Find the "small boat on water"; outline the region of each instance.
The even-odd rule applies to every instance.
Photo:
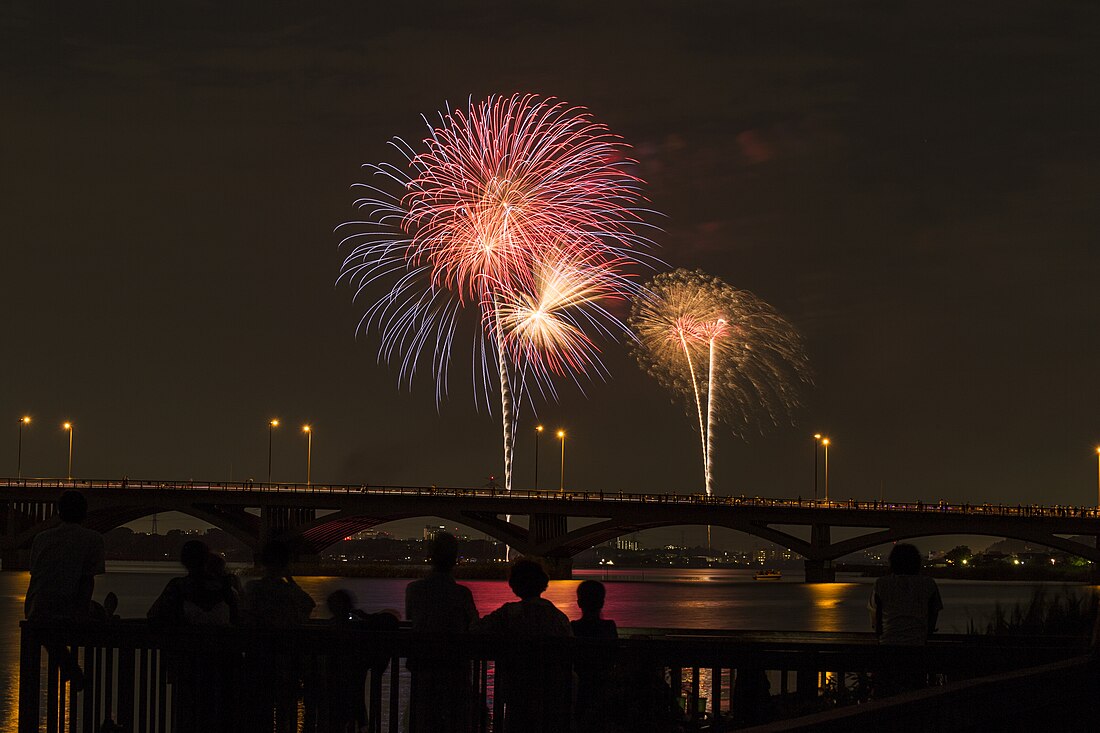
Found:
[[[782,579],[781,571],[777,569],[767,569],[758,571],[753,575],[753,579],[759,581],[777,581]]]

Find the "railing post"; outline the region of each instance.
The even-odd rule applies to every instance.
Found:
[[[41,646],[34,631],[24,623],[21,630],[19,688],[18,733],[36,733],[39,729],[39,710],[41,654]]]
[[[134,722],[135,692],[135,656],[138,650],[124,645],[119,648],[118,681],[118,706],[116,710],[116,723],[126,730],[131,730]]]

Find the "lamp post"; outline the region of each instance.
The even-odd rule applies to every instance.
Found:
[[[829,502],[829,450],[830,440],[827,438],[822,438],[821,442],[824,448],[824,498],[827,506]]]
[[[560,479],[559,492],[564,494],[564,476],[565,454],[565,432],[562,428],[557,431],[557,436],[561,443],[561,466]]]
[[[1098,463],[1098,510],[1100,510],[1100,445],[1096,448]]]
[[[311,485],[311,458],[312,434],[311,426],[307,424],[303,426],[303,431],[307,437],[307,486]]]
[[[535,441],[534,464],[534,488],[537,492],[539,488],[538,478],[539,456],[539,446],[541,435],[544,429],[542,425],[535,426]]]
[[[272,466],[272,456],[273,430],[279,426],[279,420],[277,418],[269,420],[269,454],[268,459],[267,482],[271,484]]]
[[[815,504],[818,496],[818,464],[819,446],[822,436],[819,432],[813,435],[814,444],[813,457],[813,497]]]
[[[72,481],[72,469],[73,447],[73,440],[74,426],[71,422],[67,422],[63,423],[63,429],[67,430],[69,434],[68,449],[68,465],[67,476],[68,480]]]
[[[21,478],[21,448],[23,427],[31,422],[31,418],[29,416],[25,416],[19,419],[19,432],[17,458],[17,478]]]

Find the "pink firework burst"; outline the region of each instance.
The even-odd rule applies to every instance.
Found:
[[[361,321],[361,330],[377,329],[381,337],[380,358],[399,361],[401,380],[411,382],[418,365],[428,359],[436,378],[437,400],[444,394],[461,310],[472,307],[479,313],[472,348],[487,395],[499,388],[504,434],[505,484],[511,489],[511,455],[516,407],[532,391],[555,396],[554,377],[603,374],[597,338],[626,333],[625,327],[605,306],[639,293],[633,274],[652,261],[644,252],[650,241],[638,232],[644,226],[640,179],[633,174],[627,145],[583,109],[552,99],[517,94],[510,97],[493,97],[441,115],[417,149],[397,139],[393,145],[405,155],[405,166],[367,165],[381,185],[362,184],[369,193],[355,202],[366,217],[344,225],[350,232],[341,243],[352,247],[340,271],[362,297],[373,297]]]

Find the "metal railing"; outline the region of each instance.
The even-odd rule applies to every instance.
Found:
[[[42,489],[51,491],[50,499],[59,491],[70,489],[91,491],[109,489],[141,491],[200,491],[387,496],[478,499],[526,499],[549,501],[630,503],[635,504],[769,507],[787,509],[851,510],[883,512],[891,511],[991,516],[1100,518],[1100,508],[1094,506],[947,502],[856,500],[792,499],[742,495],[736,496],[709,496],[699,493],[643,493],[624,491],[565,491],[517,489],[507,492],[503,488],[353,484],[315,484],[296,483],[179,481],[175,480],[118,479],[0,478],[0,488]]]
[[[860,687],[877,671],[903,669],[952,681],[1071,658],[1081,650],[1063,641],[947,636],[921,648],[882,648],[868,635],[798,635],[786,639],[765,635],[667,630],[615,640],[509,639],[476,635],[432,636],[407,632],[370,632],[319,624],[283,631],[212,627],[158,630],[139,620],[92,624],[22,623],[18,731],[99,732],[109,720],[127,732],[297,730],[316,732],[344,730],[350,716],[373,733],[429,733],[424,711],[443,703],[424,694],[423,680],[440,668],[465,680],[461,721],[454,730],[501,733],[524,710],[536,709],[543,720],[568,719],[574,668],[589,682],[588,693],[601,701],[597,730],[678,730],[721,731],[861,699]],[[83,688],[74,690],[70,658],[81,666]]]

